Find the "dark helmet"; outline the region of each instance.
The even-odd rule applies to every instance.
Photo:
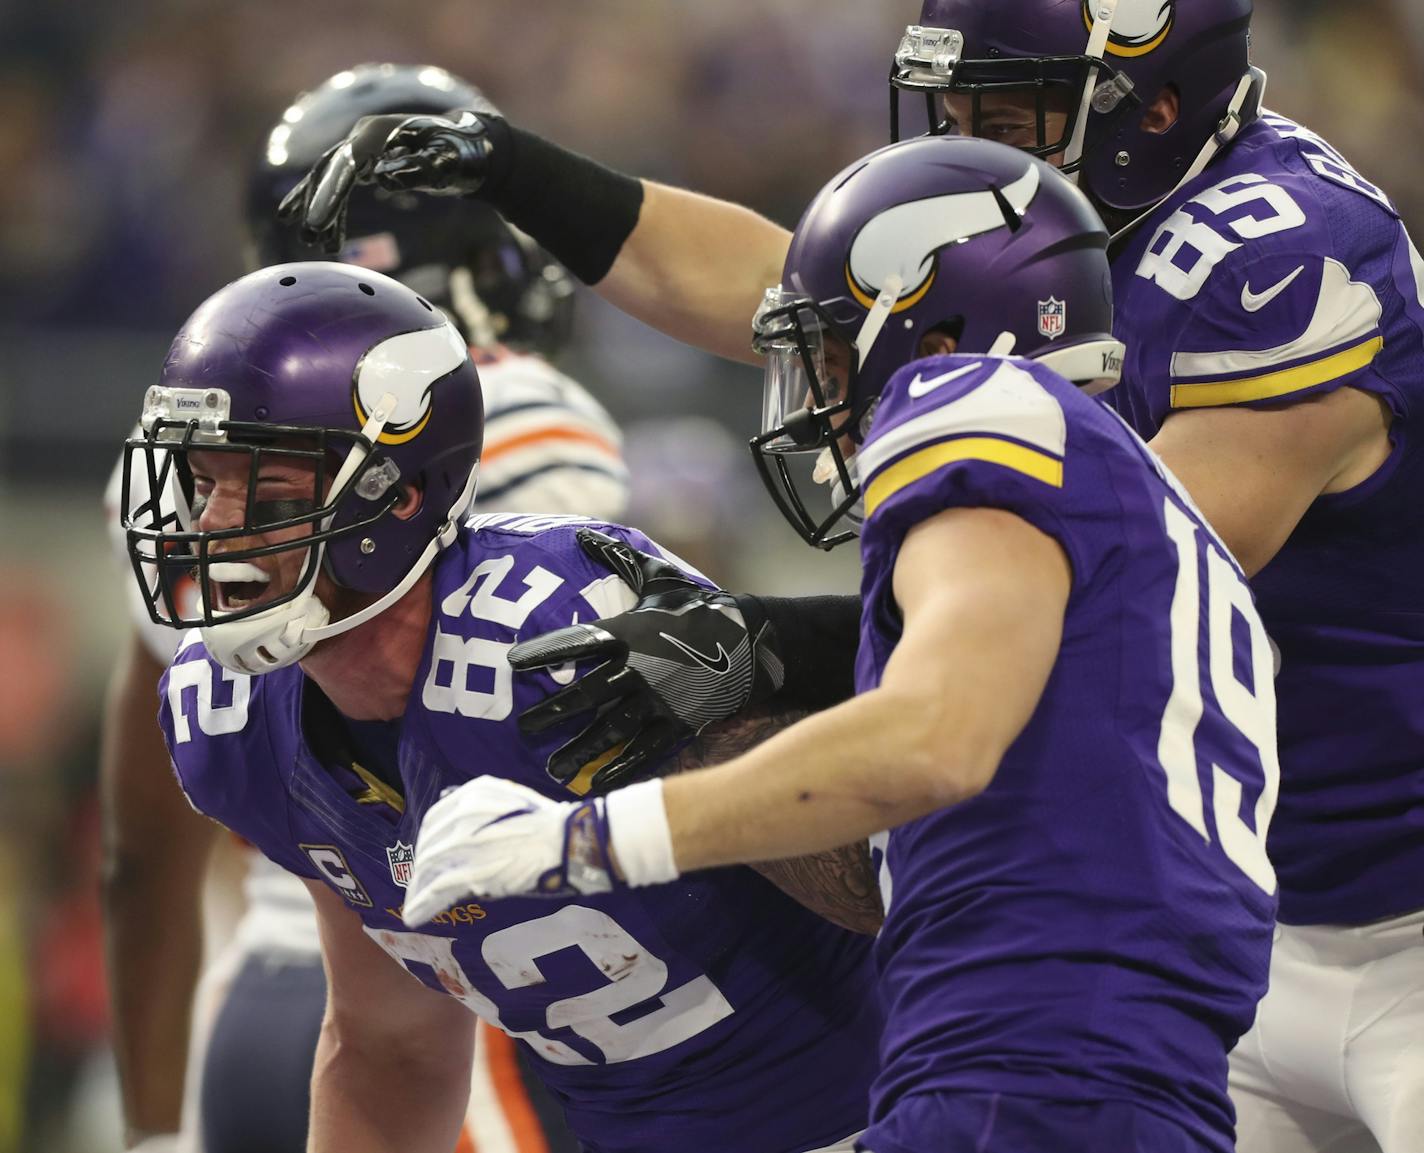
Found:
[[[351,192],[346,243],[338,259],[395,276],[450,313],[471,345],[486,347],[499,343],[551,356],[565,343],[571,330],[574,286],[566,271],[528,237],[507,225],[492,207],[467,199],[427,197],[361,186]],[[278,222],[276,208],[289,189],[364,116],[390,113],[441,114],[456,108],[498,112],[480,90],[437,67],[366,64],[340,73],[294,101],[271,131],[250,183],[247,214],[256,265],[327,259],[319,249],[302,244],[297,225]]]
[[[895,371],[920,358],[922,339],[936,331],[954,337],[962,354],[1007,352],[1041,361],[1093,391],[1112,386],[1121,372],[1123,346],[1111,337],[1112,309],[1106,231],[1087,199],[1047,163],[1004,145],[964,137],[927,136],[881,148],[835,177],[808,207],[793,236],[780,285],[769,290],[754,322],[756,348],[765,356],[764,432],[752,441],[753,455],[775,502],[806,541],[825,548],[849,538],[830,531],[853,514],[859,493],[852,462],[837,441],[846,434],[858,445],[882,390]],[[834,511],[824,519],[811,515],[786,462],[789,453],[820,452],[817,481],[832,483]],[[826,373],[827,332],[848,346],[850,359],[843,390]]]
[[[1037,142],[1029,150],[1044,157],[1064,153],[1063,172],[1081,172],[1080,183],[1099,204],[1117,212],[1134,213],[1151,209],[1258,115],[1265,75],[1248,64],[1251,0],[924,0],[920,24],[907,29],[892,66],[892,134],[898,136],[899,89],[925,92],[933,131],[948,130],[937,97],[949,91],[974,97],[975,117],[983,97],[1018,91],[1035,95],[1038,126]],[[1164,88],[1175,88],[1180,102],[1177,124],[1161,134],[1142,130],[1143,115]],[[1045,139],[1044,110],[1055,101],[1069,112],[1067,126],[1055,139]],[[965,124],[962,131],[978,135],[978,125]]]
[[[175,337],[157,384],[145,396],[141,435],[127,443],[122,502],[130,554],[154,620],[177,627],[200,626],[211,654],[228,667],[249,673],[269,670],[299,659],[316,641],[353,627],[397,601],[451,539],[473,499],[483,433],[482,391],[467,345],[447,317],[414,291],[389,277],[340,263],[307,263],[267,267],[228,285],[202,304]],[[241,526],[197,531],[189,453],[195,451],[239,454],[254,478]],[[306,553],[302,575],[293,588],[235,611],[214,606],[213,581],[250,579],[230,574],[276,554],[296,550]],[[263,505],[254,480],[263,464],[275,460],[314,467],[311,498]],[[331,627],[313,588],[320,569],[342,588],[378,595],[375,603]],[[196,577],[202,600],[196,612],[185,619],[173,591],[188,574]],[[288,542],[238,549],[225,546],[264,531],[306,530]],[[399,518],[391,511],[412,484],[421,493],[415,513]]]

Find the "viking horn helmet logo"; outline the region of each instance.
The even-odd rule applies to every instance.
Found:
[[[1009,226],[1004,205],[1022,217],[1038,194],[1040,179],[1038,168],[1030,163],[1023,175],[999,192],[988,190],[948,194],[898,204],[871,218],[854,237],[846,263],[845,276],[852,295],[865,309],[871,309],[882,286],[894,275],[903,286],[892,312],[899,313],[917,304],[933,285],[939,252],[954,244]]]
[[[1161,46],[1174,26],[1177,0],[1120,0],[1116,10],[1106,51],[1108,55],[1123,57],[1136,57],[1149,54]],[[1085,24],[1090,32],[1096,21],[1093,0],[1083,0],[1082,9]]]
[[[384,394],[393,395],[398,402],[378,440],[382,444],[402,444],[418,436],[426,427],[432,412],[432,388],[437,381],[461,365],[469,353],[452,324],[446,323],[437,327],[405,333],[386,339],[368,351],[357,368],[353,381],[353,401],[357,422],[363,425]]]

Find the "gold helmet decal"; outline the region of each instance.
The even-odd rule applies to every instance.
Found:
[[[1174,26],[1177,0],[1119,0],[1105,54],[1120,57],[1139,57],[1153,52],[1163,44]],[[1095,24],[1093,0],[1083,0],[1082,9],[1085,25],[1090,32]]]
[[[379,443],[394,445],[406,443],[420,434],[429,422],[432,410],[431,390],[435,382],[457,368],[468,358],[468,349],[453,326],[447,322],[438,327],[406,333],[385,340],[369,350],[358,365],[353,381],[352,397],[357,422],[363,426],[384,395],[394,395],[397,403],[378,439]]]
[[[899,313],[917,304],[933,286],[938,253],[949,246],[1008,225],[1002,206],[992,190],[930,197],[897,205],[871,218],[854,238],[845,266],[846,281],[853,298],[867,310],[873,307],[882,287],[894,275],[903,286],[891,313]],[[1002,190],[1003,200],[1021,216],[1036,197],[1040,180],[1038,168],[1030,163],[1023,175]]]

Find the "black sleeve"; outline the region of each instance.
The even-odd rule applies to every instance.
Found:
[[[491,174],[478,195],[498,210],[505,219],[529,235],[585,284],[596,285],[606,275],[638,221],[643,201],[643,182],[511,125],[498,116],[485,118],[493,147]]]
[[[776,629],[777,649],[785,666],[785,681],[772,700],[783,705],[818,710],[838,704],[854,696],[854,668],[859,639],[861,604],[859,596],[824,596],[793,598],[737,596],[736,601],[748,618],[747,606],[765,618]]]

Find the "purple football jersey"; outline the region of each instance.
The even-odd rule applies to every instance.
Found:
[[[1269,112],[1201,176],[1173,196],[1135,235],[1114,261],[1117,333],[1129,346],[1123,382],[1108,398],[1141,436],[1150,439],[1174,409],[1287,403],[1348,386],[1376,394],[1393,414],[1393,455],[1377,474],[1351,492],[1318,498],[1278,555],[1253,581],[1262,617],[1282,656],[1277,691],[1283,788],[1269,846],[1281,880],[1280,916],[1287,923],[1358,924],[1424,907],[1424,553],[1424,444],[1412,424],[1412,409],[1424,405],[1424,264],[1390,201],[1316,134]]]
[[[253,678],[227,672],[210,659],[195,633],[188,636],[162,686],[162,722],[181,783],[195,807],[236,831],[288,870],[328,883],[360,917],[370,938],[413,975],[529,1045],[538,1072],[565,1107],[569,1124],[591,1151],[722,1153],[729,1148],[786,1153],[827,1145],[863,1127],[880,1032],[869,939],[839,929],[802,908],[750,869],[722,869],[660,887],[560,900],[461,901],[417,933],[402,924],[400,912],[420,819],[443,790],[486,772],[515,780],[553,797],[568,796],[544,771],[546,758],[571,732],[524,738],[517,726],[518,713],[573,677],[573,668],[514,679],[505,656],[516,640],[623,610],[631,601],[626,585],[585,557],[574,539],[576,517],[475,517],[435,565],[432,620],[424,658],[401,727],[398,755],[404,810],[381,801],[378,787],[358,801],[350,787],[353,769],[315,752],[309,719],[316,689],[297,666]],[[636,531],[597,525],[643,549],[656,548]]]
[[[1175,482],[1115,415],[1039,364],[953,355],[921,361],[899,372],[887,387],[860,459],[867,518],[862,534],[864,612],[856,687],[874,689],[901,633],[891,579],[901,543],[912,527],[952,507],[993,507],[1013,512],[1059,542],[1071,562],[1072,584],[1060,654],[1038,707],[983,794],[883,834],[882,888],[888,915],[877,945],[887,1022],[866,1145],[877,1151],[936,1147],[930,1130],[918,1145],[905,1145],[905,1116],[936,1117],[918,1104],[934,1093],[952,1110],[955,1094],[997,1093],[1069,1101],[1126,1101],[1176,1125],[1200,1151],[1232,1151],[1234,1115],[1227,1096],[1227,1052],[1250,1024],[1267,979],[1276,887],[1263,843],[1276,792],[1271,652],[1243,576]]]

